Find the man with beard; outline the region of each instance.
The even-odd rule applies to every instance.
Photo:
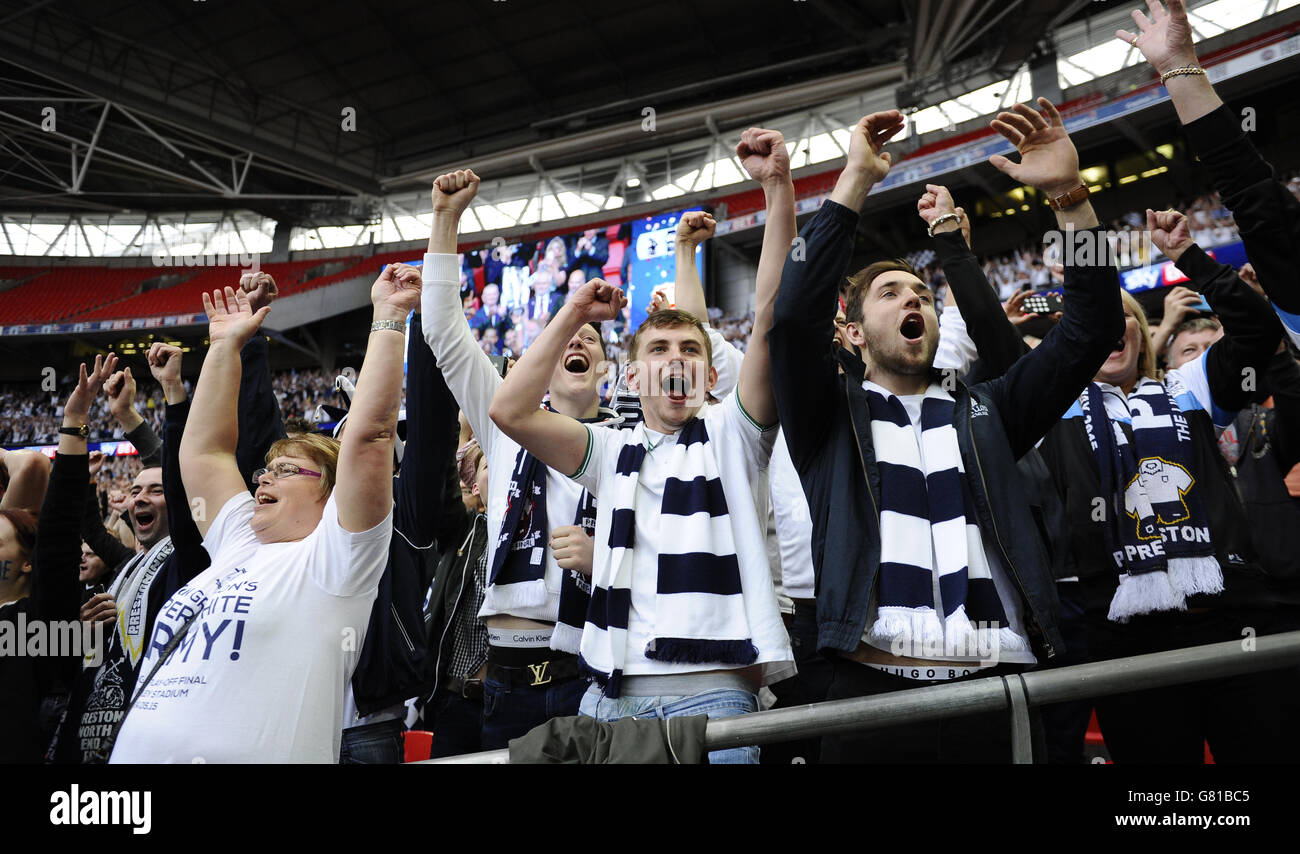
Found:
[[[461,311],[456,282],[458,267],[456,240],[460,217],[477,192],[479,177],[464,169],[436,178],[433,187],[433,226],[423,269],[425,281],[422,297],[423,331],[446,381],[468,421],[492,472],[485,501],[488,533],[487,584],[480,614],[488,628],[489,642],[483,697],[482,749],[497,749],[552,717],[576,714],[588,681],[580,676],[576,652],[588,601],[595,505],[590,492],[528,452],[490,421],[488,409],[503,379],[492,362],[474,343]],[[617,418],[615,412],[600,408],[598,390],[604,356],[598,324],[584,324],[568,331],[561,351],[551,355],[547,369],[550,408],[574,419],[595,423]],[[496,296],[485,287],[485,305]]]
[[[846,293],[844,337],[865,352],[862,359],[829,343],[838,286],[853,249],[859,211],[872,187],[889,173],[892,157],[881,148],[903,125],[902,113],[892,110],[864,117],[852,131],[848,161],[829,200],[803,230],[807,260],[786,262],[770,337],[775,393],[787,442],[809,501],[816,549],[818,648],[835,653],[830,699],[878,694],[924,684],[1014,671],[1061,647],[1051,572],[1014,463],[1049,430],[1085,386],[1122,330],[1117,276],[1095,231],[1080,231],[1079,238],[1099,248],[1085,266],[1068,267],[1066,286],[1072,311],[1054,335],[1002,378],[970,387],[934,371],[939,325],[931,291],[904,262],[876,262],[850,277]],[[822,761],[1006,761],[1010,750],[1002,717],[981,715],[823,739]],[[1098,224],[1079,178],[1077,154],[1054,107],[1042,99],[1046,117],[1021,104],[1015,109],[1037,132],[1020,146],[1021,164],[995,157],[995,165],[1051,196],[1061,228],[1096,229]],[[954,213],[939,224],[956,230],[962,219]]]
[[[65,714],[47,757],[54,762],[78,764],[105,763],[112,747],[111,740],[124,713],[158,612],[171,595],[210,565],[194,520],[217,509],[190,505],[179,475],[179,448],[190,405],[181,378],[181,349],[157,342],[146,353],[152,374],[162,387],[166,403],[162,465],[143,469],[132,484],[128,511],[133,528],[144,549],[117,569],[109,591],[93,596],[82,608],[83,621],[114,621],[98,667],[86,663],[73,686]],[[273,440],[283,436],[278,404],[271,389],[267,340],[257,335],[242,350],[243,374],[239,411],[240,465],[250,474]],[[276,283],[265,272],[242,276],[241,286],[257,306],[270,304]],[[116,378],[119,395],[134,395],[124,374]]]

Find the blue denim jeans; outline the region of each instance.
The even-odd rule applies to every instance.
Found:
[[[484,683],[481,749],[485,751],[508,748],[510,739],[519,737],[554,717],[578,715],[578,704],[589,683],[586,678],[576,677],[537,687],[512,687],[489,676]]]
[[[758,711],[758,699],[753,693],[737,689],[717,689],[690,696],[663,696],[647,697],[623,696],[616,699],[604,698],[600,686],[592,685],[582,698],[578,713],[605,723],[627,717],[660,719],[703,714],[711,719],[735,716]],[[757,764],[759,760],[759,749],[756,745],[709,752],[709,764]]]
[[[406,728],[401,718],[378,723],[348,728],[343,731],[340,752],[340,764],[401,764],[404,758],[403,739],[402,734]]]

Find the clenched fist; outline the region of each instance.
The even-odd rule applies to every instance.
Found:
[[[605,282],[601,279],[592,279],[584,284],[572,298],[569,303],[577,312],[584,322],[598,322],[617,319],[621,310],[626,303],[622,290]]]
[[[576,569],[589,579],[592,574],[594,547],[594,540],[581,526],[564,526],[553,529],[550,547],[558,565],[564,569]]]
[[[432,190],[433,214],[449,214],[458,217],[465,211],[476,194],[481,179],[471,170],[460,170],[439,176],[434,180]]]
[[[737,145],[735,150],[743,168],[753,178],[763,184],[790,180],[790,164],[788,152],[782,134],[778,131],[759,128],[750,128],[742,133],[741,140]]]
[[[1154,211],[1149,208],[1146,212],[1147,228],[1151,235],[1152,241],[1160,251],[1176,263],[1186,249],[1194,242],[1190,232],[1189,221],[1185,214],[1174,210]]]
[[[716,219],[710,214],[703,211],[688,211],[682,215],[676,230],[675,241],[680,246],[689,246],[693,248],[697,246],[713,236],[716,228]]]

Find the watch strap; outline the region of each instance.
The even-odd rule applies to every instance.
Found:
[[[1071,208],[1081,203],[1089,198],[1090,194],[1090,190],[1086,185],[1081,183],[1073,189],[1064,194],[1054,197],[1049,200],[1049,204],[1054,210],[1061,211]]]

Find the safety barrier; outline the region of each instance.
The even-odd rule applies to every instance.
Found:
[[[918,688],[867,697],[837,700],[708,721],[704,741],[708,750],[772,743],[928,721],[958,715],[1007,710],[1012,734],[1012,762],[1033,762],[1029,707],[1283,668],[1300,664],[1300,630],[1138,656]],[[427,761],[419,764],[506,764],[510,751],[503,749]]]

